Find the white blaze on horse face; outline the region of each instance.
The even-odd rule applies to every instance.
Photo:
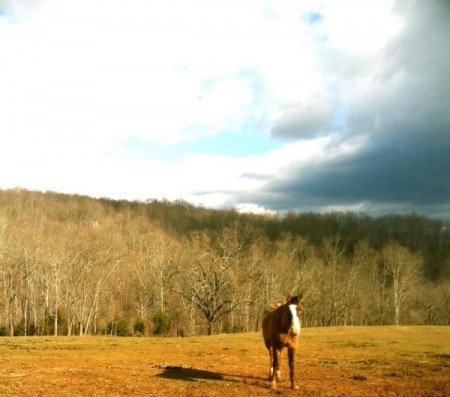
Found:
[[[289,306],[292,316],[292,321],[291,328],[293,332],[295,335],[300,334],[301,327],[300,322],[300,320],[297,313],[297,306],[294,304],[289,305]]]

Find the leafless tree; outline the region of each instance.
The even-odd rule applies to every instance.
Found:
[[[392,279],[392,284],[394,311],[394,322],[397,326],[400,324],[403,305],[407,297],[413,286],[419,278],[422,260],[418,255],[412,253],[407,249],[398,244],[399,243],[392,242],[384,248],[382,252],[384,265],[389,274]]]
[[[235,275],[236,267],[240,260],[240,255],[245,239],[241,240],[239,234],[235,228],[222,230],[216,241],[212,242],[206,234],[198,234],[194,236],[189,244],[195,249],[195,255],[188,273],[184,278],[186,289],[180,292],[185,298],[191,299],[203,315],[208,325],[208,334],[213,334],[217,323],[228,315],[237,307],[239,300],[236,294],[236,284]]]

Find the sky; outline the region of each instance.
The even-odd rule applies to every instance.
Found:
[[[446,0],[341,0],[19,0],[0,0],[0,189],[19,188],[131,200],[181,200],[211,208],[230,208],[260,213],[352,211],[377,216],[389,213],[406,214],[413,212],[450,222],[450,2]]]

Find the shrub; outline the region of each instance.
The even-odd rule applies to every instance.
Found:
[[[129,332],[127,328],[127,324],[123,319],[119,319],[117,320],[112,322],[107,325],[106,332],[108,334],[116,336],[129,336]]]
[[[136,321],[133,327],[135,335],[136,334],[143,335],[145,331],[145,325],[143,321]]]
[[[162,311],[163,310],[159,310],[154,314],[153,319],[153,334],[156,335],[162,335],[167,334],[170,328],[170,320],[167,314]]]

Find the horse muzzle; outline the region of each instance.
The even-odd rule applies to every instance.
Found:
[[[291,328],[289,332],[289,336],[294,337],[299,335],[300,334],[300,330],[298,329]]]

